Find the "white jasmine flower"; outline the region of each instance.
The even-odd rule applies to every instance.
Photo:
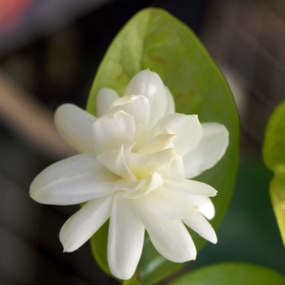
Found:
[[[53,164],[38,175],[31,185],[30,194],[33,199],[44,204],[70,205],[87,202],[79,211],[69,218],[60,231],[60,239],[66,252],[75,251],[88,240],[106,221],[110,218],[108,241],[108,264],[113,275],[124,280],[131,278],[135,271],[142,252],[145,228],[154,246],[161,255],[174,262],[183,262],[196,259],[196,249],[186,225],[214,244],[217,240],[215,232],[207,220],[213,218],[215,213],[213,204],[209,197],[216,196],[216,190],[209,185],[191,179],[205,170],[214,166],[223,155],[228,145],[228,133],[225,127],[217,123],[200,124],[197,115],[185,115],[174,112],[174,102],[170,92],[156,73],[146,70],[138,73],[130,82],[123,97],[119,98],[115,91],[104,87],[98,94],[97,109],[98,119],[70,103],[59,107],[55,115],[55,122],[61,134],[80,154]]]

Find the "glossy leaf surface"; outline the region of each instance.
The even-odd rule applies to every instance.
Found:
[[[130,279],[123,282],[123,285],[140,285],[141,284],[140,281],[139,281],[135,278],[134,277]]]
[[[285,278],[277,272],[265,267],[242,263],[222,263],[224,264],[219,264],[205,267],[183,276],[168,285],[230,285],[257,285],[281,285],[285,284]]]
[[[269,119],[265,134],[263,149],[263,155],[264,161],[267,167],[274,172],[274,176],[270,184],[270,194],[273,207],[274,211],[284,244],[285,246],[285,101],[277,107]]]

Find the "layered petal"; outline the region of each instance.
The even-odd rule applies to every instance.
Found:
[[[106,169],[101,163],[96,160],[96,156],[92,154],[80,154],[55,163],[44,170],[35,178],[30,187],[30,196],[39,203],[61,205],[68,205],[77,204],[113,193],[114,182],[119,178],[117,176]]]
[[[200,195],[192,195],[191,198],[193,205],[199,207],[199,212],[200,212],[208,219],[212,219],[215,215],[215,210],[214,205],[210,198]]]
[[[162,135],[158,135],[153,138],[148,142],[141,148],[138,151],[138,153],[149,153],[158,152],[164,150],[168,148],[172,148],[174,147],[172,142],[176,137],[176,135],[174,134],[160,134]]]
[[[110,221],[108,240],[108,264],[113,275],[121,279],[126,280],[131,278],[135,271],[141,255],[143,246],[144,236],[144,226],[135,213],[131,205],[131,200],[122,198],[117,194],[114,199]]]
[[[176,220],[184,218],[189,216],[193,214],[199,207],[194,207],[191,200],[188,196],[175,193],[161,187],[145,196],[140,199],[139,202],[146,211],[159,218],[169,220]]]
[[[162,187],[163,183],[163,179],[161,175],[157,173],[153,173],[149,177],[141,179],[137,181],[121,179],[117,180],[115,184],[115,188],[116,190],[120,190],[126,193],[121,193],[121,196],[128,199],[136,199],[146,195],[156,189]]]
[[[92,124],[96,121],[96,117],[90,114],[76,106],[72,104],[64,104],[57,109],[55,113],[55,124],[58,130],[64,139],[72,145],[77,151],[81,153],[85,153],[94,151],[92,141],[91,134],[91,130]]]
[[[174,183],[168,182],[164,183],[164,187],[173,192],[186,195],[201,195],[209,197],[214,197],[217,193],[217,191],[211,186],[205,183],[197,181],[185,179],[183,182],[179,183]]]
[[[128,165],[129,165],[130,149],[132,147],[133,143],[128,143],[130,144],[123,145],[118,149],[100,154],[97,156],[97,160],[103,165],[111,172],[125,179],[136,179],[135,175],[131,172]]]
[[[210,224],[204,217],[201,213],[197,211],[192,215],[181,220],[189,227],[196,232],[201,236],[207,240],[213,243],[217,243],[217,237],[215,232],[213,228]]]
[[[116,111],[105,114],[96,120],[92,127],[92,136],[95,154],[99,154],[118,149],[124,144],[134,141],[135,131],[135,122],[134,117],[128,114],[123,111]]]
[[[74,251],[84,244],[106,221],[110,215],[113,195],[108,195],[103,197],[89,201],[77,212],[70,217],[65,223],[61,229],[59,236],[65,252],[70,252]]]
[[[103,88],[98,92],[96,100],[97,102],[96,106],[97,116],[99,117],[106,113],[114,101],[118,99],[119,97],[117,93],[112,89],[108,88],[104,87],[106,88]]]
[[[130,167],[131,171],[137,178],[138,179],[145,178],[152,174],[156,172],[161,173],[163,173],[168,170],[169,167],[173,161],[177,156],[177,155],[174,149],[167,149],[162,151],[148,154],[134,153],[131,154],[130,161]]]
[[[151,214],[147,211],[136,200],[132,201],[134,205],[134,209],[143,223],[147,230],[149,234],[151,240],[154,246],[159,253],[166,258],[171,261],[176,262],[183,262],[195,259],[196,257],[196,249],[192,239],[189,233],[182,222],[179,220],[173,221],[161,219]]]
[[[189,152],[197,146],[201,139],[203,130],[197,115],[188,115],[173,113],[164,117],[158,122],[154,128],[153,132],[154,134],[171,133],[176,134],[176,139],[172,141],[175,148],[177,152],[182,156]]]
[[[225,152],[229,143],[229,134],[227,130],[223,125],[216,123],[202,123],[203,130],[203,134],[201,140],[197,146],[189,152],[184,155],[183,157],[185,168],[185,174],[187,178],[192,178],[197,176],[206,170],[212,167],[221,159]]]
[[[140,95],[134,96],[136,95],[127,95],[120,98],[113,103],[109,110],[110,111],[117,111],[121,110],[134,117],[135,121],[136,124],[147,125],[148,125],[149,118],[150,112],[150,106],[148,98],[144,96]]]
[[[166,107],[165,115],[170,114],[175,112],[175,104],[174,99],[170,91],[167,87],[165,87],[166,91],[166,93],[168,100],[167,109]]]
[[[132,78],[127,87],[124,95],[143,95],[148,98],[150,105],[150,127],[154,125],[158,120],[164,116],[168,107],[168,102],[169,98],[167,94],[166,95],[166,90],[164,85],[159,75],[147,69],[139,72]]]
[[[183,161],[182,157],[177,154],[174,150],[174,147],[172,150],[173,154],[172,159],[173,160],[169,161],[168,167],[163,169],[161,172],[163,173],[164,181],[172,183],[170,182],[180,183],[184,181],[185,180],[184,167]]]

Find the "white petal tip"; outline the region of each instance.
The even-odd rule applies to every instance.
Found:
[[[45,200],[45,195],[42,194],[40,190],[33,186],[34,183],[32,183],[30,187],[29,196],[35,201],[39,203],[46,204],[47,204]]]
[[[206,236],[204,236],[205,239],[213,244],[216,244],[218,241],[217,236],[213,228],[211,226],[211,232],[210,230]]]
[[[132,278],[133,274],[132,275],[128,274],[121,273],[119,274],[117,273],[115,274],[111,272],[115,277],[121,280],[128,280]]]
[[[135,272],[136,268],[132,269],[128,268],[120,268],[122,269],[116,268],[112,268],[111,264],[109,262],[109,267],[112,274],[112,275],[121,280],[127,280],[131,279]]]
[[[63,249],[63,253],[69,253],[74,251],[78,249],[81,245],[79,245],[79,246],[70,240],[68,241],[66,237],[64,239],[62,235],[62,230],[61,232],[60,230],[59,239],[62,245]]]
[[[64,246],[63,249],[63,253],[69,253],[75,251],[76,249],[69,248],[66,246]]]
[[[112,89],[104,87],[98,92],[96,102],[97,100],[97,116],[99,117],[106,113],[108,109],[109,109],[113,102],[119,98],[118,94]]]
[[[183,261],[186,262],[191,261],[195,261],[197,257],[197,253],[196,250],[194,254],[192,253],[187,260]]]
[[[217,244],[218,240],[216,235],[214,236],[210,239],[209,240],[211,243],[216,244]]]

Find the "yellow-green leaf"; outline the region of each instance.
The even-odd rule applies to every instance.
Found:
[[[141,285],[140,281],[139,281],[134,277],[130,279],[123,282],[123,285]]]
[[[285,172],[281,173],[275,174],[270,184],[270,195],[273,208],[277,222],[281,235],[284,244],[285,246]]]
[[[285,102],[283,102],[275,109],[268,122],[266,129],[263,147],[263,158],[265,163],[268,168],[274,172],[274,176],[270,184],[270,195],[275,215],[284,245],[285,245]]]
[[[265,135],[263,147],[263,156],[265,164],[268,168],[276,173],[282,171],[280,172],[285,172],[285,101],[277,106],[270,118],[267,125]]]
[[[168,285],[274,285],[285,285],[285,278],[280,274],[268,268],[260,266],[242,263],[223,263],[204,267],[181,277]]]

